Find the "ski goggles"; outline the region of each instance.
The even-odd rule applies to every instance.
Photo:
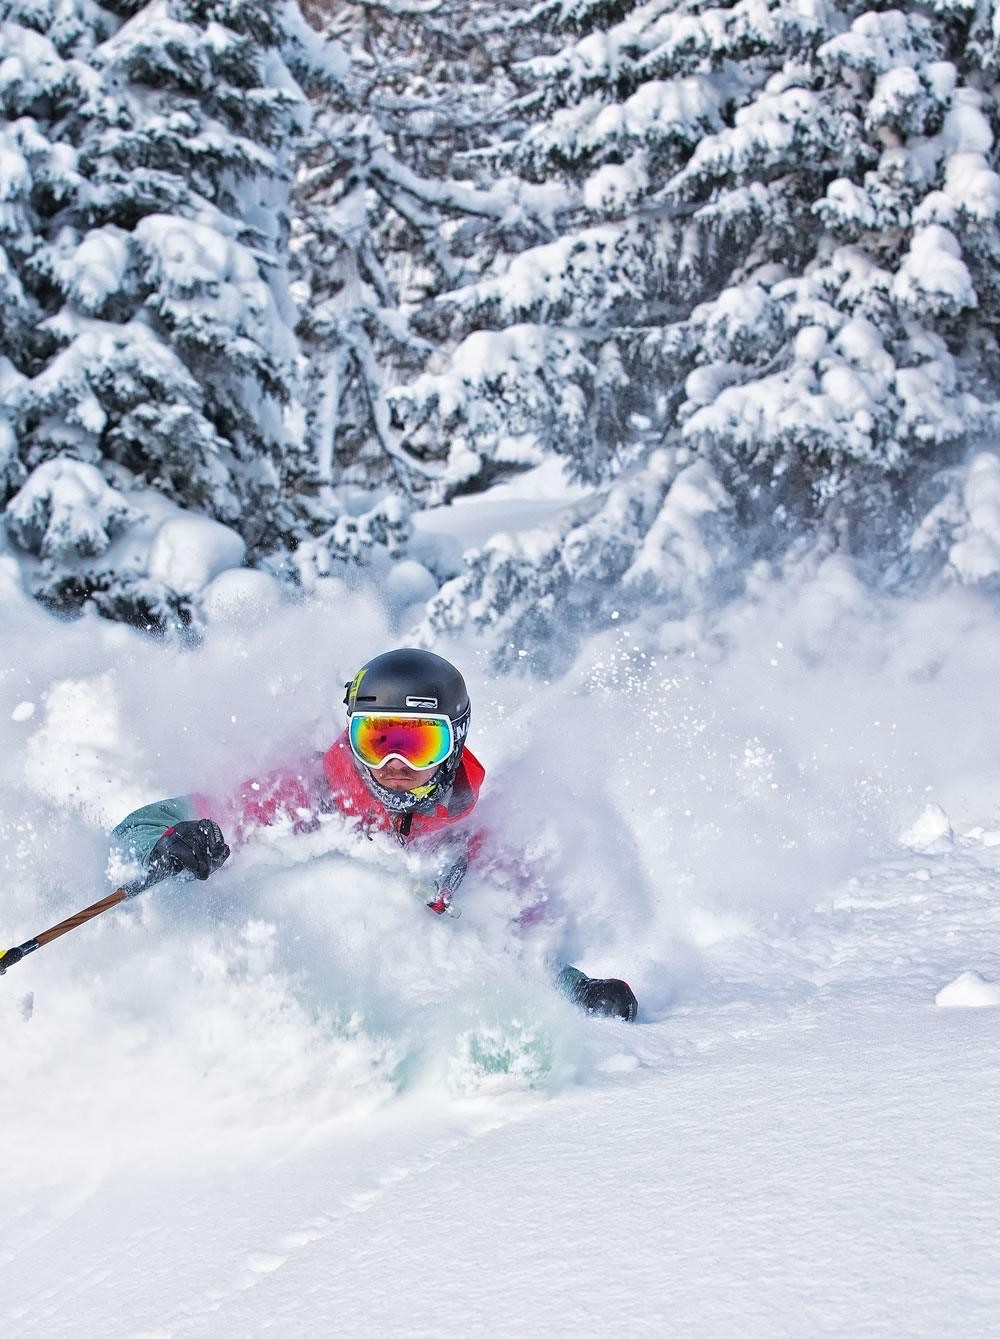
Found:
[[[354,755],[367,767],[377,769],[395,757],[418,771],[440,765],[452,754],[455,742],[453,724],[446,715],[425,715],[413,716],[355,712],[349,718],[349,742]]]

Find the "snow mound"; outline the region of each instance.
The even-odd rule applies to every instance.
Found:
[[[245,557],[245,542],[235,531],[206,517],[186,516],[174,518],[163,523],[154,537],[149,555],[148,574],[178,592],[192,594],[201,590],[214,578],[226,569],[240,567]]]
[[[389,610],[402,621],[412,616],[413,621],[418,620],[424,611],[424,606],[438,591],[438,583],[425,565],[413,559],[404,559],[394,563],[382,584],[381,592]]]
[[[954,835],[949,818],[940,806],[932,803],[927,805],[912,826],[899,835],[900,844],[915,852],[926,854],[944,853],[953,847]]]
[[[268,615],[282,602],[279,583],[267,573],[250,568],[230,567],[212,579],[202,593],[203,610],[210,621],[227,624],[240,625],[252,624]]]
[[[1000,1006],[1000,983],[988,981],[978,973],[970,970],[963,973],[936,994],[935,1003],[942,1007],[979,1007]]]
[[[964,840],[968,843],[975,843],[987,848],[1000,845],[1000,831],[993,829],[987,829],[980,825],[976,825],[968,830],[964,835]]]

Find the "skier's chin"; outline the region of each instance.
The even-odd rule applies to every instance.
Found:
[[[408,770],[404,772],[381,773],[373,770],[373,775],[384,788],[394,791],[401,792],[409,791],[419,784],[419,775],[413,771]]]

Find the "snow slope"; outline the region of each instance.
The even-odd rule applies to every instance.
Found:
[[[46,948],[0,980],[5,1083],[0,1092],[0,1331],[30,1337],[284,1334],[577,1334],[581,1328],[744,1335],[1000,1333],[994,1243],[1000,1219],[995,1125],[1000,846],[996,617],[986,602],[955,593],[913,604],[875,605],[841,564],[825,562],[778,587],[764,586],[718,621],[665,625],[658,649],[613,626],[596,632],[571,677],[551,686],[492,679],[472,645],[449,649],[467,671],[475,702],[472,745],[491,769],[482,811],[547,896],[545,920],[532,935],[511,929],[520,894],[501,871],[469,878],[459,922],[427,915],[395,850],[357,842],[335,819],[307,838],[268,831],[207,886],[165,885]],[[107,826],[136,802],[193,787],[212,789],[330,736],[340,721],[341,683],[388,635],[359,597],[280,608],[220,624],[196,653],[153,643],[98,620],[58,625],[27,603],[0,557],[4,652],[0,665],[0,863],[4,943],[15,943],[103,893]],[[553,948],[592,972],[628,975],[644,1007],[636,1028],[584,1018],[549,989],[540,958]]]

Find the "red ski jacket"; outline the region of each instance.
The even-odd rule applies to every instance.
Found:
[[[369,791],[357,772],[346,731],[327,751],[322,758],[323,773],[337,808],[346,815],[358,815],[365,829],[400,832],[401,815],[388,812]],[[465,748],[447,804],[440,804],[430,813],[413,812],[406,840],[412,840],[459,822],[466,818],[475,807],[485,775],[485,770],[469,749]]]
[[[243,841],[253,827],[270,826],[277,821],[289,821],[297,832],[316,827],[320,813],[337,811],[354,818],[365,832],[393,832],[405,843],[463,821],[475,808],[486,770],[466,747],[447,804],[440,804],[431,812],[411,812],[409,826],[403,826],[404,815],[387,811],[369,791],[358,772],[345,730],[329,749],[299,769],[279,769],[262,778],[245,782],[238,792],[224,800],[200,795],[194,797],[194,816],[215,818],[237,842]]]

